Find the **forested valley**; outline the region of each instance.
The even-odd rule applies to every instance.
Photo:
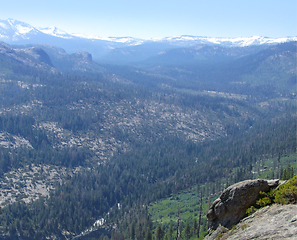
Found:
[[[209,201],[230,184],[246,179],[262,177],[270,179],[277,178],[287,179],[295,175],[297,170],[296,156],[296,41],[271,47],[234,60],[220,60],[187,64],[166,64],[138,63],[142,68],[92,63],[92,67],[85,71],[72,70],[62,71],[5,45],[0,53],[0,186],[1,190],[0,239],[175,239],[178,218],[182,226],[184,239],[197,239],[197,229],[201,227],[200,238],[207,229],[205,210]],[[152,205],[163,199],[177,199],[180,194],[192,190],[197,199],[190,216],[179,218],[180,211],[176,209],[170,222],[159,220],[153,214]],[[202,221],[197,217],[202,213]]]

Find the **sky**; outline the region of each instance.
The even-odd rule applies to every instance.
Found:
[[[145,0],[64,0],[1,0],[0,19],[4,20],[11,18],[27,23],[35,27],[45,27],[54,26],[69,33],[77,33],[101,37],[132,37],[146,39],[186,35],[213,37],[239,37],[262,36],[275,38],[280,37],[297,36],[297,0],[291,0]]]

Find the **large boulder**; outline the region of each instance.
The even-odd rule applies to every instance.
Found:
[[[234,184],[226,189],[217,200],[214,201],[210,209],[207,214],[210,230],[215,230],[220,225],[224,227],[229,228],[236,224],[245,216],[247,208],[248,208],[255,203],[259,195],[259,192],[262,191],[266,192],[270,190],[270,188],[275,187],[278,185],[279,180],[268,180],[259,179],[255,180],[248,180]]]

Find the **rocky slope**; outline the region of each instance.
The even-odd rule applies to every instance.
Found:
[[[226,189],[218,199],[214,201],[207,215],[210,227],[209,232],[205,239],[207,240],[220,239],[296,239],[297,233],[297,204],[282,205],[276,204],[264,207],[244,219],[246,209],[254,204],[259,195],[260,191],[268,192],[270,188],[278,187],[278,180],[272,180],[268,181],[261,179],[255,180],[248,180],[234,184]]]
[[[230,230],[220,227],[211,235],[206,237],[207,240],[214,239],[242,240],[255,239],[296,239],[297,233],[297,205],[280,205],[276,204],[271,206],[267,206],[256,212],[252,215],[244,219],[238,224]]]

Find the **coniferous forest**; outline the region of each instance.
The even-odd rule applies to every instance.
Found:
[[[165,64],[157,65],[141,63],[141,68],[136,67],[96,64],[96,71],[63,71],[35,60],[23,53],[17,60],[2,52],[0,58],[0,185],[1,190],[0,239],[174,239],[179,228],[184,239],[201,239],[207,230],[205,212],[211,200],[229,185],[246,179],[263,178],[272,178],[288,179],[296,175],[296,41],[271,47],[249,55],[232,60],[201,62],[189,64]],[[155,204],[164,199],[177,200],[187,193],[195,196],[195,203],[188,207],[188,216],[179,208],[171,211],[171,221],[164,220],[166,216],[156,217]],[[36,62],[34,66],[26,63],[26,58]],[[282,55],[282,61],[277,60]]]

